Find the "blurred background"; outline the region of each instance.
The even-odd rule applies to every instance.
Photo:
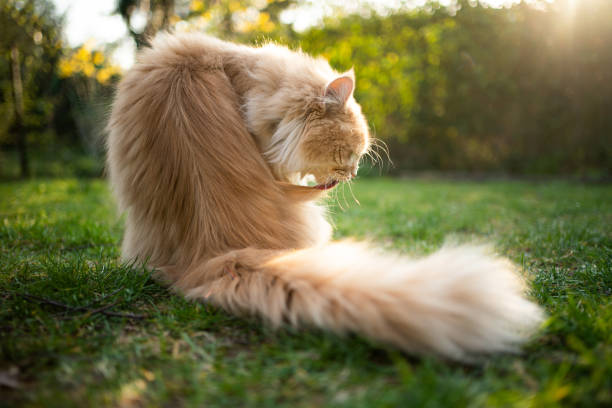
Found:
[[[612,0],[513,0],[381,1],[251,0],[1,0],[0,5],[0,179],[35,177],[98,177],[103,175],[104,128],[116,84],[134,61],[134,52],[147,45],[147,39],[160,30],[201,31],[243,43],[256,44],[271,40],[327,58],[337,70],[356,69],[356,97],[364,109],[374,135],[388,144],[393,165],[386,168],[391,174],[435,173],[473,175],[489,174],[528,177],[556,176],[594,180],[610,179],[612,166]]]

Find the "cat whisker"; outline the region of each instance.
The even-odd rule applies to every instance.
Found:
[[[368,155],[368,160],[372,168],[377,168],[380,176],[382,173],[382,160],[379,155],[378,157],[374,155],[374,153],[369,152]]]
[[[388,162],[392,165],[393,165],[393,163],[390,157],[389,148],[387,143],[381,139],[375,138],[371,138],[371,146],[375,148],[377,150],[371,150],[376,152],[379,156],[380,157],[381,156],[378,152],[379,150],[383,152]]]
[[[350,207],[346,199],[345,191],[345,187],[346,183],[343,183],[342,186],[342,193],[344,202],[348,210],[349,206]]]
[[[371,165],[377,167],[381,164],[381,158],[379,154],[377,152],[370,150],[365,155],[369,160]]]
[[[335,198],[338,206],[343,212],[344,210],[344,208],[343,208],[341,203],[339,199],[338,193],[338,189],[336,187],[334,194],[335,192]]]
[[[367,154],[373,166],[378,167],[379,175],[382,174],[382,170],[385,162],[382,157],[378,150],[382,150],[388,158],[388,156],[385,150],[385,148],[378,145],[374,144],[372,149],[367,152]]]
[[[382,157],[378,151],[379,147],[377,145],[373,145],[373,149],[369,151],[369,153],[371,156],[371,157],[375,158],[376,162],[380,165],[382,165],[383,161]]]
[[[321,204],[325,207],[326,212],[332,215],[336,213],[335,211],[335,207],[334,203],[335,199],[335,195],[334,197],[335,192],[332,191],[325,201]]]
[[[367,151],[365,153],[366,156],[370,158],[375,160],[380,157],[376,149],[379,149],[373,144],[371,144]]]
[[[325,213],[332,216],[336,214],[335,207],[333,203],[332,199],[327,199],[322,205],[325,209]],[[328,221],[335,230],[336,226],[336,225],[334,221],[334,217],[329,217]]]
[[[360,203],[358,199],[356,198],[352,189],[352,180],[348,180],[348,184],[350,192],[355,202],[360,206]]]

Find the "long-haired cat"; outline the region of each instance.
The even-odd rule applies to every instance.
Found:
[[[109,124],[108,171],[121,208],[128,213],[122,251],[123,259],[145,261],[166,281],[191,299],[205,299],[232,312],[259,315],[272,324],[313,325],[337,332],[356,332],[411,352],[432,353],[455,359],[467,359],[477,354],[511,350],[524,341],[541,320],[540,309],[524,297],[522,281],[509,261],[472,246],[447,247],[419,260],[373,249],[349,241],[330,243],[331,230],[322,208],[314,202],[337,184],[356,176],[359,160],[371,146],[367,124],[354,97],[354,73],[336,73],[326,61],[271,44],[256,48],[226,42],[200,34],[158,35],[150,48],[141,52],[136,63],[120,83]],[[316,186],[303,185],[304,177],[314,177]]]

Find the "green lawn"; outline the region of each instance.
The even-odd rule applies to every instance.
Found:
[[[339,193],[343,209],[331,204],[337,235],[368,238],[388,247],[415,254],[430,252],[447,241],[489,241],[523,268],[533,281],[532,294],[551,316],[540,333],[519,355],[497,356],[471,366],[445,362],[434,358],[417,359],[353,336],[343,338],[313,330],[270,330],[256,320],[236,318],[207,305],[187,302],[153,281],[144,269],[118,263],[118,248],[122,227],[104,181],[64,180],[0,183],[0,406],[227,406],[316,407],[321,405],[350,407],[383,406],[427,407],[496,406],[602,406],[612,404],[612,187],[565,183],[408,181],[366,178],[355,183],[352,190],[362,205],[355,204],[346,188],[346,203]]]

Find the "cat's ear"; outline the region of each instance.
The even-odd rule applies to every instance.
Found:
[[[340,103],[345,104],[349,98],[352,94],[354,89],[354,75],[351,70],[350,72],[333,80],[326,86],[324,95],[326,97],[333,98],[339,101]]]

